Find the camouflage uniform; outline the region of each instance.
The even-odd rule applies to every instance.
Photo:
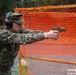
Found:
[[[4,27],[0,27],[0,75],[11,75],[11,74],[7,72],[10,70],[14,63],[14,60],[17,55],[19,50],[20,44],[22,45],[29,44],[34,42],[39,41],[44,39],[44,35],[42,31],[37,31],[36,29],[36,31],[23,28],[23,26],[20,33],[13,33],[10,29],[8,30],[6,26],[2,26]]]

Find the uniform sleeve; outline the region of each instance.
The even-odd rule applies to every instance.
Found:
[[[27,33],[29,34],[22,33],[24,34],[17,33],[13,33],[9,31],[3,31],[2,35],[1,33],[0,36],[1,34],[0,38],[6,43],[12,44],[16,43],[14,44],[18,43],[16,44],[23,44],[21,45],[25,44],[28,44],[39,41],[44,39],[44,34],[42,33]]]
[[[21,32],[24,33],[43,33],[43,31],[39,30],[35,30],[27,29],[23,27],[22,26]]]

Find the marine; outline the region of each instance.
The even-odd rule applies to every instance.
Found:
[[[59,37],[59,32],[55,30],[51,30],[48,32],[44,32],[40,30],[34,30],[28,29],[23,27],[22,24],[26,22],[22,19],[22,14],[14,12],[9,12],[6,14],[5,23],[4,23],[5,25],[0,27],[0,75],[11,75],[11,67],[12,67],[14,63],[14,59],[15,59],[18,53],[20,46],[21,45],[31,44],[32,43],[46,39],[58,39]]]

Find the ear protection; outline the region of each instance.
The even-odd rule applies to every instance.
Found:
[[[9,30],[10,29],[13,27],[12,22],[12,20],[10,20],[10,15],[14,12],[8,12],[6,15],[6,20],[8,21],[5,21],[5,24]]]

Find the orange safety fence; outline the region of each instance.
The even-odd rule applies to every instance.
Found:
[[[23,18],[25,20],[26,23],[23,26],[25,26],[26,28],[33,29],[33,30],[43,30],[43,31],[48,31],[51,30],[52,27],[55,26],[65,27],[67,30],[67,31],[60,34],[60,36],[58,40],[55,41],[54,40],[44,40],[37,43],[41,44],[42,46],[40,48],[43,48],[43,49],[41,49],[43,51],[44,49],[43,47],[45,47],[45,49],[47,49],[46,44],[48,47],[49,50],[52,50],[50,47],[50,44],[64,44],[65,45],[65,49],[64,46],[61,46],[60,48],[59,46],[56,45],[57,46],[57,50],[58,52],[55,52],[55,54],[54,55],[58,53],[58,54],[61,54],[62,55],[63,54],[64,55],[64,54],[67,55],[67,52],[68,54],[70,53],[73,53],[74,52],[74,54],[71,55],[74,55],[75,57],[76,53],[75,50],[76,50],[76,47],[74,45],[76,45],[76,13],[65,13],[65,12],[29,12],[29,13],[26,12],[23,14]],[[31,48],[32,46],[29,48],[28,46],[21,46],[21,49],[20,50],[23,50],[23,53],[27,54],[30,49],[30,48],[32,49],[32,52],[34,52],[35,53],[36,51],[39,51],[37,49],[39,49],[39,47],[37,46],[36,47],[38,47],[38,48],[34,48],[34,51],[33,48]],[[46,50],[45,50],[44,56],[46,54],[48,55],[48,52],[46,52]],[[56,50],[56,49],[52,46],[53,49],[53,52],[54,52],[54,50]],[[49,54],[52,54],[52,51],[49,52]],[[74,49],[73,50],[71,50],[73,47],[72,46],[74,46]],[[67,47],[67,51],[64,51],[64,49],[66,50]],[[70,50],[69,50],[69,45],[70,45]],[[26,48],[28,47],[28,50],[26,50]],[[68,51],[71,51],[68,53]],[[58,52],[61,52],[61,53],[58,53]],[[48,45],[47,44],[48,44]],[[67,45],[68,45],[68,46]],[[59,48],[58,47],[59,47]],[[24,50],[25,49],[25,50]],[[62,50],[61,50],[62,49]],[[26,50],[26,51],[25,51]],[[60,51],[61,50],[61,51]],[[73,51],[74,50],[74,51]],[[34,52],[35,51],[35,52]],[[73,51],[73,52],[72,52]],[[39,53],[39,52],[38,52]],[[42,54],[43,54],[43,53]]]
[[[24,19],[25,23],[26,24],[23,24],[24,27],[29,29],[38,30],[47,31],[51,30],[53,26],[65,27],[67,29],[66,32],[60,33],[60,36],[58,40],[54,40],[50,39],[46,40],[42,40],[42,41],[27,45],[22,45],[20,46],[20,50],[22,54],[20,57],[19,55],[20,59],[23,55],[26,59],[25,55],[34,56],[34,58],[35,59],[38,59],[36,58],[35,57],[38,56],[36,57],[40,57],[44,58],[44,56],[55,56],[55,57],[52,58],[56,59],[65,60],[69,61],[68,60],[71,62],[72,61],[74,61],[73,64],[76,64],[75,61],[76,60],[72,60],[76,55],[76,13],[72,12],[73,13],[69,12],[45,12],[42,11],[38,12],[37,11],[31,12],[27,12],[25,11],[22,13],[23,10],[19,9],[22,10],[19,12],[23,14],[22,18]],[[69,60],[68,58],[69,55],[70,57],[71,55],[72,59],[70,58]],[[56,56],[59,56],[59,58],[57,59],[57,57]],[[33,58],[31,57],[26,57],[29,58]],[[44,59],[39,59],[42,60]],[[63,62],[63,61],[59,61],[62,62]],[[64,61],[65,62],[66,64],[66,61]],[[67,63],[69,64],[69,62]],[[35,75],[37,75],[36,73]]]
[[[58,12],[28,12],[30,13],[25,12],[23,15],[23,19],[24,19],[26,23],[23,25],[26,29],[27,28],[35,30],[40,30],[47,31],[51,30],[52,27],[55,26],[65,27],[67,30],[66,32],[61,33],[59,39],[55,41],[56,40],[44,40],[31,45],[21,46],[20,49],[21,50],[23,54],[30,54],[30,49],[32,54],[37,54],[35,55],[39,54],[42,55],[40,54],[45,55],[68,55],[75,56],[76,54],[76,13],[72,13]]]

